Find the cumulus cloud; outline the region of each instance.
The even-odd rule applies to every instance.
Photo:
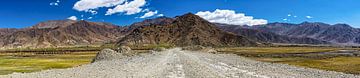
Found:
[[[255,19],[251,16],[245,16],[245,14],[243,13],[237,13],[233,10],[223,10],[217,9],[213,12],[207,11],[201,11],[196,13],[196,15],[198,15],[203,18],[211,22],[218,23],[222,23],[236,25],[250,25],[248,26],[258,25],[267,24],[268,22],[267,20],[261,19]]]
[[[111,15],[117,13],[125,13],[125,15],[130,15],[138,13],[140,13],[142,10],[141,6],[142,8],[146,3],[146,1],[144,0],[135,0],[130,2],[125,2],[124,4],[118,5],[114,8],[112,9],[108,9],[105,15]]]
[[[127,0],[81,0],[77,2],[76,2],[73,8],[74,9],[80,11],[87,11],[97,9],[103,7],[112,7],[123,3]]]
[[[147,18],[155,15],[159,12],[158,11],[152,12],[154,11],[150,11],[146,13],[142,16],[139,18]]]
[[[75,16],[71,16],[68,18],[66,19],[73,20],[77,20],[77,17]]]

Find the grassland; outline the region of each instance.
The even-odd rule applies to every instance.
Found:
[[[73,47],[51,48],[20,48],[12,49],[0,50],[0,75],[10,74],[14,72],[23,72],[25,73],[30,72],[34,72],[43,70],[54,69],[60,69],[74,67],[85,64],[89,64],[96,55],[96,53],[105,48],[117,49],[116,48],[115,46],[110,44],[111,45],[101,46],[91,46]],[[169,48],[173,46],[163,44],[165,45],[150,45],[139,47],[129,46],[134,50],[138,52],[138,53],[147,52],[147,50],[160,47]]]
[[[328,55],[316,55],[316,53],[327,52],[331,52],[339,50],[359,50],[359,48],[345,48],[323,47],[235,47],[233,48],[219,48],[217,49],[221,52],[228,53],[232,53],[247,57],[260,61],[276,63],[280,63],[292,65],[296,66],[313,68],[325,70],[335,71],[348,73],[353,74],[359,74],[360,76],[360,57],[356,56],[342,56],[328,57]],[[304,54],[304,56],[315,56],[316,58],[307,57],[295,56],[277,56],[280,55],[285,54],[289,55],[294,54],[300,54]]]
[[[326,52],[339,50],[346,49],[351,49],[349,48],[342,48],[326,47],[231,47],[229,48],[220,48],[217,50],[224,52],[239,53],[256,54],[267,54],[284,53],[301,53],[318,52]]]
[[[0,75],[11,74],[9,73],[18,72],[32,72],[44,70],[53,69],[57,69],[73,67],[81,65],[90,63],[93,57],[95,57],[96,53],[95,51],[92,51],[88,52],[74,52],[63,54],[40,54],[25,52],[27,53],[22,52],[12,53],[0,53]]]

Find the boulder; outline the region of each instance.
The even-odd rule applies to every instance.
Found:
[[[117,52],[122,53],[127,53],[131,51],[132,49],[130,47],[126,46],[122,46],[118,48],[117,47]]]
[[[130,47],[126,46],[122,46],[118,48],[117,51],[118,52],[125,56],[132,56],[136,55],[136,52],[132,51],[132,49]]]

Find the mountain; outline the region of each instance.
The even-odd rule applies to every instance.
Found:
[[[326,41],[341,45],[359,45],[360,43],[360,29],[354,28],[346,24],[337,24],[333,25],[317,22],[304,22],[299,24],[279,23],[272,23],[265,25],[253,26],[249,28],[253,29],[267,31],[275,33],[286,36],[293,37],[306,37],[324,41]]]
[[[155,19],[157,22],[149,24],[146,24],[149,21],[144,21],[142,26],[137,27],[133,30],[129,34],[122,38],[118,41],[118,45],[134,45],[139,46],[157,44],[168,44],[180,46],[200,45],[207,46],[254,46],[258,45],[258,43],[250,40],[247,38],[243,36],[239,36],[235,34],[230,33],[223,31],[215,26],[215,25],[209,22],[198,16],[191,13],[186,14],[181,16],[178,16],[172,19],[167,19],[166,21],[162,20],[157,20]],[[159,22],[159,21],[166,22],[164,23],[159,23]]]
[[[57,20],[55,21],[50,21],[42,22],[38,24],[28,28],[19,29],[15,31],[10,31],[9,30],[7,34],[1,36],[0,42],[1,42],[0,46],[4,48],[28,48],[26,47],[33,48],[56,47],[70,46],[87,45],[94,45],[107,43],[111,42],[115,42],[118,38],[122,36],[122,34],[123,28],[118,26],[106,23],[100,23],[84,21],[61,20]]]
[[[170,24],[176,19],[172,18],[163,16],[164,17],[160,17],[152,19],[147,19],[143,21],[134,23],[129,26],[126,26],[126,32],[128,32],[128,33],[132,31],[137,28],[138,28],[142,26],[157,25],[165,25]]]
[[[295,44],[330,44],[329,42],[318,40],[310,38],[302,37],[290,37],[282,35],[277,34],[272,32],[266,31],[261,30],[251,29],[247,26],[228,25],[225,24],[216,24],[217,26],[225,31],[231,32],[236,34],[244,36],[250,39],[255,40],[259,42],[272,43],[278,43]]]

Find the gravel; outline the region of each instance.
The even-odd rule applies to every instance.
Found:
[[[39,72],[29,73],[15,73],[8,75],[0,76],[0,78],[130,78],[196,78],[261,78],[360,78],[358,75],[346,74],[340,72],[326,71],[314,69],[297,67],[282,64],[266,63],[252,60],[239,56],[231,54],[214,54],[205,52],[191,51],[185,51],[178,48],[173,49],[169,49],[162,52],[154,52],[147,54],[139,54],[135,56],[123,58],[116,58],[109,60],[104,60],[89,64],[73,68],[64,69],[48,70],[43,71]]]

